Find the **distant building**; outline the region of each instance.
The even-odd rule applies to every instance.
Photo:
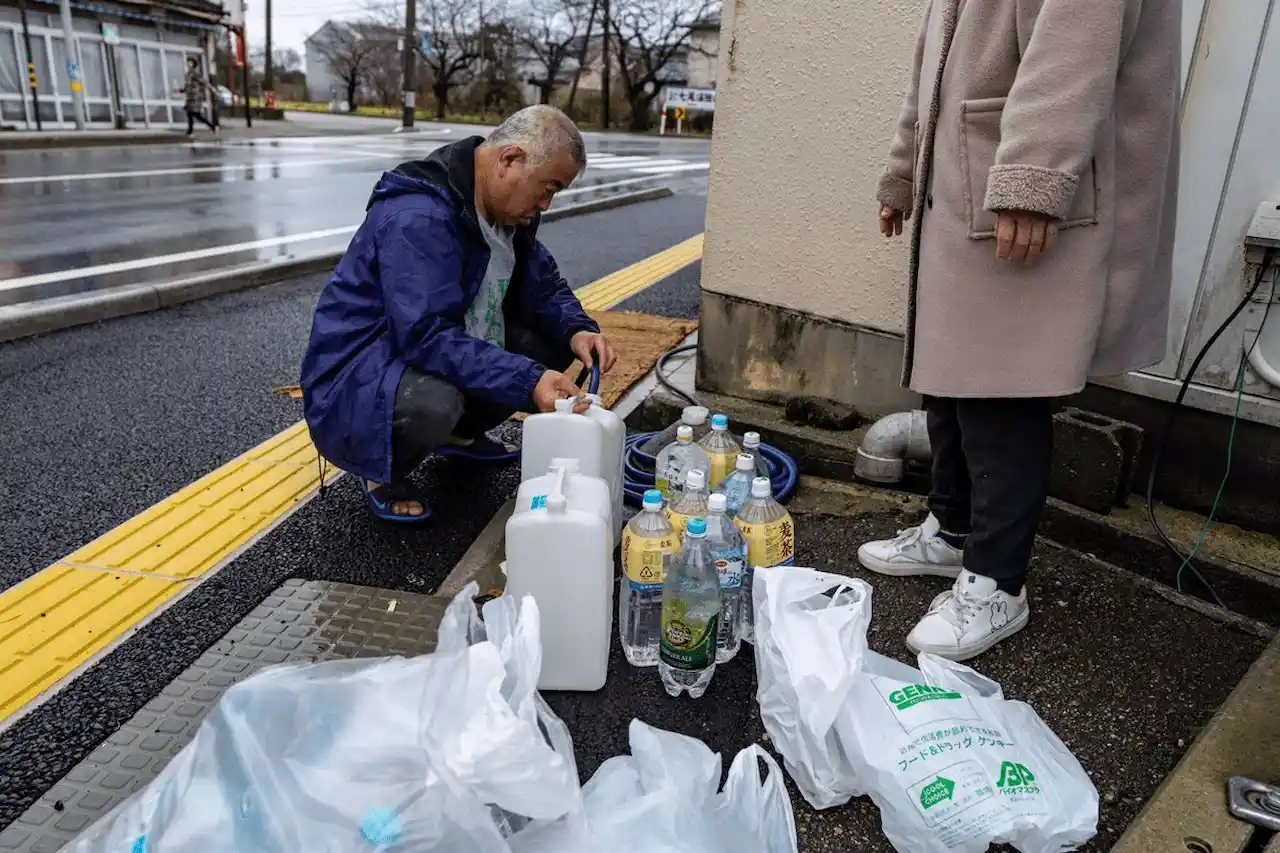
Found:
[[[361,70],[357,75],[356,102],[372,102],[382,99],[386,92],[380,92],[377,88],[400,90],[400,30],[382,25],[334,20],[329,20],[305,39],[305,71],[307,100],[315,102],[345,101],[348,93],[346,70],[354,65]]]
[[[117,105],[131,127],[141,128],[185,124],[184,96],[172,92],[183,85],[188,57],[195,56],[205,68],[211,42],[223,32],[226,18],[221,4],[210,0],[71,0],[76,45],[72,53],[79,65],[90,124],[110,127]],[[40,116],[44,128],[74,128],[73,102],[69,86],[68,59],[57,0],[27,0],[29,33],[37,78]],[[26,54],[16,0],[0,0],[0,125],[35,129],[35,113],[27,81]]]
[[[717,70],[721,22],[719,14],[699,20],[692,28],[687,57],[687,85],[692,88],[707,89],[715,89],[717,81]]]

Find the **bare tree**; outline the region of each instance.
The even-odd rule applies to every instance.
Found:
[[[371,35],[374,28],[381,29],[380,25],[367,22],[352,23],[329,21],[322,30],[313,35],[311,42],[332,74],[343,82],[346,89],[348,109],[354,112],[358,87],[364,80],[373,56],[385,40]]]
[[[555,88],[561,81],[561,76],[570,60],[586,42],[588,21],[592,16],[592,0],[527,0],[526,5],[518,19],[516,33],[521,50],[537,69],[528,81],[539,89],[539,103],[548,104]]]
[[[684,81],[675,73],[681,61],[687,61],[693,25],[720,7],[716,0],[612,0],[610,21],[619,57],[618,74],[631,109],[631,131],[643,131],[649,129],[653,102],[664,86]]]
[[[480,7],[472,0],[424,0],[419,7],[419,20],[424,31],[425,50],[423,54],[424,65],[436,103],[436,118],[445,118],[451,90],[469,82],[474,78],[477,64],[483,53]]]

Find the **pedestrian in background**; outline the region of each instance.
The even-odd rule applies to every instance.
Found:
[[[903,384],[923,395],[933,456],[930,514],[922,525],[859,549],[863,566],[886,575],[931,575],[957,579],[907,637],[908,647],[960,661],[980,654],[1026,626],[1030,614],[1025,584],[1037,527],[1047,495],[1052,445],[1052,400],[1081,391],[1090,377],[1122,374],[1158,363],[1165,357],[1179,163],[1181,0],[930,0],[914,53],[911,80],[878,192],[880,229],[886,237],[897,236],[914,213]]]
[[[187,71],[184,86],[177,92],[185,94],[184,106],[187,122],[187,136],[194,135],[194,121],[198,120],[207,126],[217,135],[220,131],[216,112],[213,113],[213,121],[204,116],[205,105],[209,103],[208,91],[198,59],[193,56],[187,59]]]

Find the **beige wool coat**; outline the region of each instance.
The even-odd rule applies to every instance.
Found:
[[[910,288],[903,384],[920,393],[949,397],[1051,397],[1079,392],[1091,376],[1114,375],[1158,363],[1165,356],[1178,176],[1180,94],[1181,0],[930,0],[914,54],[913,73],[877,200],[909,215],[911,241]],[[1061,229],[1051,251],[1031,266],[996,259],[995,211],[1035,211],[1056,218]]]

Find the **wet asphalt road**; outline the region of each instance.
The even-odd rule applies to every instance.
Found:
[[[350,238],[379,173],[478,129],[450,127],[417,134],[393,135],[383,131],[321,136],[290,136],[214,141],[204,135],[191,144],[7,152],[0,155],[0,306],[103,288],[158,280],[342,248]],[[663,184],[679,191],[705,195],[709,143],[699,140],[665,140],[595,135],[588,137],[589,165],[583,176],[556,201],[562,205]]]

